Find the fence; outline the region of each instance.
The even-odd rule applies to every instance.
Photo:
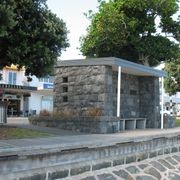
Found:
[[[8,123],[7,122],[7,102],[0,101],[0,124]]]

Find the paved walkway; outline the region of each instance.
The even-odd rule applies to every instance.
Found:
[[[31,150],[52,150],[59,149],[59,150],[79,148],[88,148],[108,146],[114,145],[118,143],[133,141],[137,141],[148,140],[154,138],[166,136],[169,136],[180,135],[180,128],[168,129],[153,129],[139,130],[127,131],[119,133],[111,134],[77,134],[73,133],[70,131],[66,131],[54,128],[48,128],[29,126],[26,124],[19,124],[18,126],[26,127],[31,128],[38,130],[42,130],[48,132],[55,132],[59,133],[57,136],[53,137],[40,138],[26,139],[22,139],[0,140],[0,153],[4,153],[13,152],[19,153]]]
[[[24,139],[18,140],[15,139],[11,140],[0,140],[0,153],[3,157],[3,154],[14,154],[39,153],[48,150],[48,152],[53,151],[67,149],[81,148],[86,147],[97,147],[110,146],[119,143],[133,141],[139,141],[146,140],[159,137],[180,135],[180,128],[168,129],[151,129],[141,130],[127,131],[119,133],[113,134],[74,134],[69,131],[60,130],[55,128],[48,128],[36,127],[28,125],[27,119],[9,119],[8,122],[10,126],[15,125],[19,127],[30,128],[38,130],[42,130],[48,132],[57,132],[57,136],[45,138]],[[159,179],[166,180],[180,180],[180,152],[172,154],[163,156],[159,156],[155,158],[143,161],[137,163],[133,163],[126,165],[113,167],[85,173],[81,175],[65,179],[72,180],[76,179],[79,180],[116,180],[120,179],[131,180],[155,180]]]
[[[163,156],[159,156],[155,158],[143,161],[136,163],[130,163],[132,164],[118,166],[104,169],[86,173],[82,174],[83,175],[74,176],[70,178],[66,178],[66,180],[75,180],[73,179],[80,180],[131,180],[180,180],[180,152],[169,155]]]
[[[148,140],[154,138],[162,137],[165,136],[169,136],[180,135],[180,129],[178,128],[179,129],[167,130],[154,130],[134,131],[130,131],[122,133],[112,134],[98,134],[76,135],[60,136],[41,138],[14,139],[6,140],[0,140],[0,153],[15,152],[19,153],[24,151],[41,150],[65,150],[77,148],[91,148],[109,146],[114,145],[118,143],[128,142],[133,141],[138,142],[136,141]]]

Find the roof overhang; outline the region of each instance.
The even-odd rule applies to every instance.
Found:
[[[27,86],[16,85],[6,84],[0,84],[0,88],[3,92],[14,93],[26,94],[31,92],[33,91],[37,91],[37,87]]]
[[[135,63],[129,61],[114,57],[106,57],[102,58],[98,58],[84,59],[70,60],[58,61],[56,68],[62,67],[81,66],[90,66],[103,65],[112,66],[113,69],[116,70],[118,69],[118,66],[121,66],[122,72],[139,76],[148,76],[163,77],[167,76],[166,72],[152,68],[153,67],[150,67]]]

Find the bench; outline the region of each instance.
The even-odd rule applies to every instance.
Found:
[[[141,129],[145,129],[146,127],[146,118],[123,118],[125,119],[120,119],[118,123],[118,129],[119,131],[128,130]]]

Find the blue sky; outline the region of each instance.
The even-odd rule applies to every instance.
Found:
[[[98,5],[97,0],[47,0],[47,3],[50,10],[66,22],[67,28],[70,32],[68,35],[69,42],[70,44],[70,48],[67,48],[65,52],[62,52],[60,59],[64,60],[69,59],[76,59],[83,58],[83,57],[80,52],[77,48],[78,46],[79,48],[79,40],[80,36],[86,34],[86,29],[90,23],[84,15],[83,13],[89,11],[87,10],[91,10],[96,11]]]

